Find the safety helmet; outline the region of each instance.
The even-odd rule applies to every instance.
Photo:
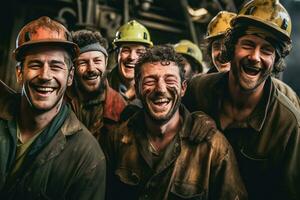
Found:
[[[66,49],[70,54],[73,59],[78,55],[79,50],[78,46],[74,43],[72,41],[71,35],[67,29],[61,24],[53,20],[46,16],[43,16],[38,19],[31,22],[25,25],[20,31],[17,37],[16,42],[16,48],[13,53],[16,60],[21,61],[23,56],[27,49],[32,47],[44,45],[50,45],[62,47]]]
[[[252,0],[246,4],[240,11],[237,16],[233,21],[232,19],[231,25],[233,26],[241,24],[253,24],[256,26],[261,26],[272,31],[273,35],[274,34],[284,41],[291,42],[290,36],[291,32],[292,25],[291,23],[291,19],[288,13],[284,7],[280,4],[279,0]]]
[[[182,40],[178,43],[174,45],[174,50],[175,48],[176,53],[180,53],[181,54],[186,55],[194,59],[199,65],[200,66],[202,66],[202,62],[203,58],[202,53],[199,47],[195,44],[188,40]]]
[[[236,17],[236,14],[232,12],[224,11],[220,11],[210,22],[207,27],[207,30],[205,38],[206,40],[209,39],[225,34],[227,30],[231,28],[230,23],[233,18]]]
[[[150,35],[147,29],[141,24],[134,20],[132,20],[125,24],[120,27],[117,32],[114,41],[113,39],[113,44],[114,46],[118,46],[123,43],[133,43],[133,42],[145,44],[147,46],[153,46],[153,44],[151,40]]]

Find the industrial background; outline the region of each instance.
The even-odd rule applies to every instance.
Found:
[[[1,2],[0,15],[0,79],[7,83],[11,88],[18,89],[15,77],[15,62],[12,56],[12,52],[15,47],[15,41],[18,33],[22,26],[28,22],[41,16],[46,15],[59,21],[65,24],[69,30],[77,30],[83,28],[100,30],[101,33],[111,42],[119,26],[132,19],[136,19],[147,27],[151,35],[152,40],[154,44],[175,43],[182,39],[189,39],[197,44],[205,51],[203,44],[203,37],[206,31],[206,27],[212,17],[222,10],[237,12],[240,8],[248,0],[10,0]],[[287,68],[281,76],[282,80],[288,84],[300,95],[300,54],[300,13],[298,12],[300,8],[300,0],[280,0],[289,12],[292,19],[292,32],[293,48],[291,54],[287,57],[286,62]],[[114,63],[114,57],[112,53],[110,62]],[[109,48],[112,52],[112,47]]]

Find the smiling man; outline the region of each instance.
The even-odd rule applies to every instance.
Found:
[[[108,76],[108,80],[111,87],[122,95],[127,102],[130,102],[136,98],[134,83],[134,75],[135,65],[140,55],[145,52],[145,49],[153,45],[148,30],[141,24],[134,20],[132,20],[120,27],[116,34],[113,44],[116,48],[117,54],[117,65],[111,72]]]
[[[278,89],[271,75],[283,71],[283,60],[291,48],[291,20],[285,8],[276,0],[254,0],[245,5],[237,16],[232,21],[232,29],[226,34],[224,55],[226,61],[230,61],[231,69],[228,73],[217,73],[195,78],[188,89],[184,102],[191,111],[202,110],[214,118],[218,127],[225,135],[233,147],[235,151],[242,177],[251,200],[260,200],[267,199],[278,200],[282,199],[291,200],[300,199],[299,185],[300,179],[300,145],[299,112],[289,99]]]
[[[155,200],[170,199],[186,199],[193,198],[198,199],[223,200],[246,199],[246,193],[238,171],[233,151],[225,138],[216,128],[214,122],[208,116],[201,112],[190,114],[181,103],[181,98],[184,94],[186,87],[184,75],[183,57],[176,53],[172,46],[158,46],[146,50],[137,63],[135,71],[135,79],[137,95],[141,100],[144,108],[133,115],[130,119],[123,123],[110,134],[108,159],[110,164],[111,183],[110,187],[113,191],[108,193],[110,199],[151,199]],[[197,131],[198,141],[191,139],[192,131]]]
[[[17,63],[16,73],[18,82],[21,87],[21,94],[7,92],[8,96],[5,101],[0,101],[0,153],[1,157],[0,172],[0,199],[104,199],[106,162],[102,151],[97,142],[79,121],[69,107],[64,103],[63,99],[67,86],[71,86],[74,71],[72,61],[77,56],[78,48],[76,44],[72,42],[70,34],[63,25],[45,16],[26,24],[19,33],[17,40],[17,47],[14,52]]]
[[[79,46],[80,52],[75,61],[75,71],[74,82],[72,86],[68,88],[66,98],[71,105],[73,110],[78,118],[89,130],[103,146],[103,136],[105,136],[110,128],[119,121],[121,113],[126,105],[126,103],[122,96],[108,85],[106,77],[107,71],[106,71],[108,55],[106,49],[107,43],[106,39],[101,36],[100,32],[96,31],[82,30],[78,30],[72,34],[73,42]]]

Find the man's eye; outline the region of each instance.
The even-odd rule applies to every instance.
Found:
[[[27,66],[30,68],[35,69],[40,68],[40,65],[38,64],[31,64]]]
[[[148,81],[144,81],[144,85],[151,86],[155,84],[155,80],[146,80]]]
[[[52,64],[51,69],[56,70],[60,70],[64,69],[64,67],[59,65],[53,65]]]
[[[86,64],[86,62],[78,62],[78,65],[81,66],[85,66]]]
[[[99,60],[95,60],[94,63],[97,64],[101,64],[102,62],[102,60],[100,58]]]
[[[243,44],[242,47],[242,48],[247,49],[252,49],[253,47],[252,46],[247,44]]]
[[[138,50],[136,53],[139,55],[141,55],[145,53],[145,50]]]
[[[175,79],[167,79],[165,80],[167,84],[176,84],[177,82],[177,80]]]
[[[131,51],[128,49],[122,49],[121,53],[129,53]]]
[[[267,55],[271,55],[275,52],[274,51],[273,49],[264,48],[260,51],[263,51],[261,52]]]

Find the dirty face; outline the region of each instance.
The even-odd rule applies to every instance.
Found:
[[[268,76],[270,76],[272,71],[275,60],[275,49],[270,43],[263,39],[257,36],[253,35],[244,35],[238,39],[238,41],[235,47],[235,52],[234,57],[231,63],[232,72],[235,80],[236,84],[238,84],[241,89],[247,91],[252,91],[259,87],[263,86]]]
[[[161,123],[165,123],[169,121],[178,110],[181,101],[181,97],[183,96],[186,89],[186,83],[184,80],[182,83],[180,76],[179,67],[173,62],[164,63],[158,62],[153,63],[146,63],[142,66],[141,75],[139,86],[139,95],[141,99],[147,114],[152,120]]]
[[[211,55],[212,61],[214,65],[218,70],[220,72],[225,72],[230,70],[230,63],[224,63],[220,62],[220,58],[222,49],[222,38],[218,38],[220,39],[217,39],[212,42],[212,46]]]

